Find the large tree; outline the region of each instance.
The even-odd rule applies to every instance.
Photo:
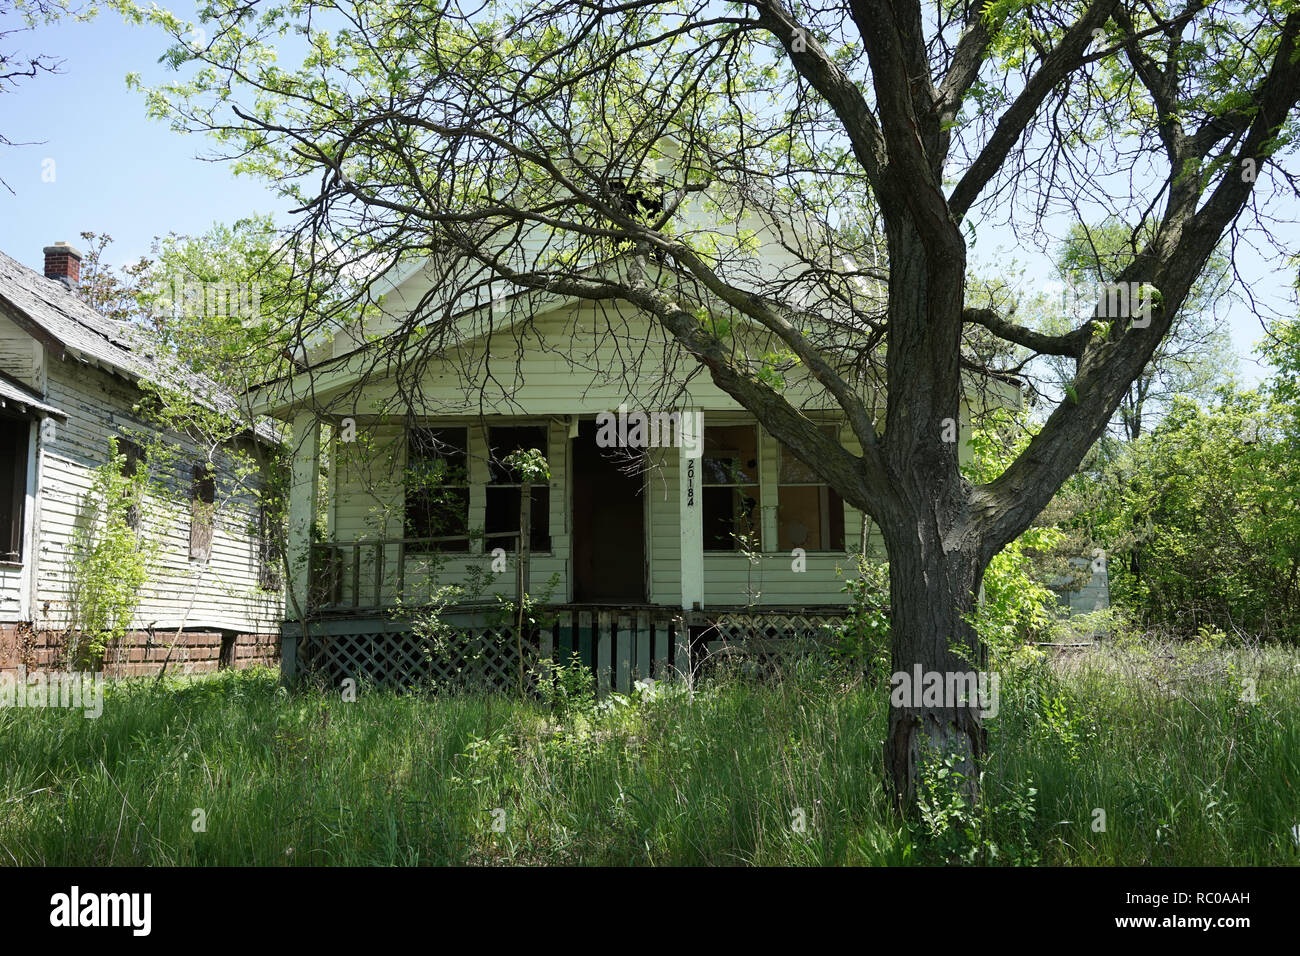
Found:
[[[269,4],[211,0],[200,31],[163,11],[138,9],[176,38],[169,55],[183,77],[150,93],[152,108],[185,129],[215,133],[239,168],[266,176],[299,202],[295,247],[321,250],[305,282],[330,285],[421,255],[439,275],[412,315],[371,347],[407,354],[476,295],[508,289],[628,304],[653,318],[669,340],[881,529],[890,563],[894,669],[967,672],[977,639],[968,620],[988,561],[1027,527],[1102,432],[1151,358],[1224,234],[1282,190],[1300,87],[1299,14],[1290,0],[1063,0],[1057,3],[848,0],[790,4],[779,0],[553,0],[500,6],[347,0]],[[1114,280],[1150,291],[1151,308],[1139,317],[1102,295],[1094,315],[1059,335],[1034,330],[967,294],[967,243],[986,225],[1009,221],[1031,229],[1115,217],[1146,238]],[[1017,458],[995,480],[975,485],[962,476],[950,427],[982,358],[1018,350],[1068,358],[1076,370],[1061,402]],[[910,705],[892,709],[884,757],[894,796],[906,803],[928,748],[960,752],[972,767],[986,741],[977,710]],[[766,373],[772,359],[737,346],[738,318],[773,337],[839,403],[863,451],[855,456],[818,430]],[[773,249],[754,250],[749,231],[757,222],[780,233],[785,267],[772,269]]]

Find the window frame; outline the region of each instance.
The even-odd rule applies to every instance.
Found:
[[[116,445],[118,453],[125,459],[120,473],[123,478],[133,478],[141,466],[147,467],[145,450],[143,446],[124,435],[118,435]],[[138,532],[141,518],[140,502],[133,502],[127,506],[125,518],[128,527],[132,530]]]
[[[505,535],[516,535],[516,531],[489,531],[489,503],[493,489],[522,489],[523,481],[509,481],[498,479],[498,470],[505,471],[502,461],[498,458],[492,435],[493,431],[533,429],[540,431],[542,447],[538,449],[550,466],[551,431],[549,419],[539,420],[525,420],[486,424],[481,431],[485,443],[487,468],[486,479],[482,484],[483,504],[483,546],[486,554],[502,544],[492,544],[495,537],[499,542]],[[553,555],[555,534],[551,531],[552,482],[530,482],[530,495],[533,499],[533,506],[530,512],[534,526],[530,531],[530,555]],[[545,547],[536,547],[535,542],[538,533],[534,530],[541,514],[545,516]],[[504,548],[507,553],[517,553],[522,535],[507,539]],[[538,507],[537,494],[544,490],[543,507]],[[517,449],[510,449],[501,457],[506,457]]]
[[[800,487],[824,487],[832,498],[830,506],[840,508],[843,548],[804,549],[808,554],[851,555],[848,504],[825,482],[781,482],[781,460],[784,453],[794,454],[755,419],[732,418],[729,413],[715,417],[706,417],[702,439],[706,440],[711,429],[743,426],[754,428],[756,433],[757,473],[753,483],[734,482],[716,483],[707,480],[708,471],[702,464],[708,453],[702,451],[700,473],[700,497],[702,506],[705,489],[718,487],[757,488],[759,492],[754,523],[760,542],[759,554],[767,556],[788,555],[790,551],[780,548],[780,490],[783,486]],[[812,422],[839,443],[842,423],[814,418]],[[745,554],[739,547],[727,550],[717,550],[708,547],[706,530],[703,552],[706,557],[712,555]],[[828,522],[833,531],[836,523],[832,514]],[[769,511],[772,518],[770,526],[765,516]]]
[[[216,482],[215,470],[208,461],[192,465],[190,493],[191,515],[189,542],[189,561],[194,562],[206,562],[211,560],[215,544]]]
[[[21,416],[2,415],[0,419],[13,426],[15,434],[15,451],[12,478],[13,482],[10,521],[5,540],[0,540],[0,564],[12,566],[22,566],[25,560],[28,484],[28,475],[30,464],[31,420]],[[8,545],[17,545],[11,551]]]
[[[281,510],[265,500],[261,500],[258,505],[257,536],[258,560],[258,586],[261,591],[278,592],[284,588],[284,576],[283,572],[284,552],[281,532],[283,525]]]
[[[406,429],[406,466],[403,476],[403,501],[402,536],[407,542],[405,549],[410,554],[465,554],[473,552],[475,535],[471,527],[473,484],[470,467],[470,450],[472,429],[468,425],[439,423],[411,426]],[[412,535],[411,507],[416,503],[408,481],[412,468],[413,452],[418,448],[414,438],[418,434],[447,433],[459,432],[464,441],[456,448],[462,460],[463,481],[444,484],[443,488],[464,492],[464,533],[453,535]],[[453,541],[412,544],[412,540],[433,537],[455,538],[457,542],[463,541],[464,547],[450,547]],[[422,454],[421,461],[448,461],[448,455],[429,456]],[[437,444],[452,445],[441,438],[435,438],[428,447],[436,449]]]
[[[804,469],[810,468],[797,457],[790,448],[777,440],[773,439],[776,449],[775,473],[776,477],[776,542],[776,553],[784,554],[798,547],[810,554],[846,554],[848,550],[847,518],[842,497],[824,480],[802,481],[784,481],[781,477],[783,459],[787,454]],[[823,516],[819,513],[818,537],[832,540],[837,526],[833,510],[838,506],[840,512],[838,526],[841,543],[840,547],[807,548],[802,545],[792,545],[788,548],[781,545],[781,490],[785,488],[822,488],[827,497],[826,529],[823,535],[821,524]],[[818,422],[817,427],[838,443],[839,439],[839,424]]]
[[[701,522],[705,519],[707,493],[710,489],[727,488],[738,490],[752,488],[757,491],[751,525],[757,532],[759,545],[758,552],[765,553],[765,543],[763,529],[764,489],[763,484],[763,431],[757,421],[724,421],[710,424],[706,421],[703,428],[700,477]],[[707,452],[709,430],[722,428],[747,428],[752,431],[754,440],[755,473],[752,481],[738,481],[714,482],[709,480],[709,469],[702,463],[710,457]],[[730,537],[734,546],[726,549],[710,548],[708,544],[710,536],[707,526],[704,530],[704,542],[702,550],[706,554],[740,554],[745,553],[735,535],[734,525]]]

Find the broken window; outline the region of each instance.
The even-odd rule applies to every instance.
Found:
[[[408,463],[406,475],[405,518],[405,538],[417,540],[407,542],[407,552],[441,551],[464,552],[469,550],[469,483],[467,467],[467,429],[463,427],[413,428],[408,434]]]
[[[259,587],[268,591],[279,591],[282,586],[282,565],[283,561],[282,538],[282,524],[280,520],[280,510],[265,502],[260,505],[257,530],[259,550]]]
[[[704,434],[702,478],[703,524],[703,548],[707,551],[727,551],[748,550],[760,550],[760,493],[757,429],[754,425],[705,426]]]
[[[489,429],[490,483],[486,490],[486,507],[484,524],[485,546],[488,551],[501,547],[508,551],[517,550],[520,525],[521,477],[505,465],[505,459],[515,451],[534,449],[547,456],[547,425],[531,426],[503,426]],[[530,489],[530,551],[550,552],[549,516],[550,490],[547,485],[534,483]]]
[[[127,439],[120,438],[117,443],[117,450],[124,460],[121,475],[126,478],[130,479],[135,477],[144,459],[144,451],[141,446]],[[127,505],[126,516],[126,523],[132,530],[138,530],[140,519],[140,503],[133,498]]]
[[[23,534],[26,494],[30,424],[26,419],[0,417],[0,561],[17,563],[22,560]]]
[[[192,467],[190,550],[190,561],[208,561],[211,556],[213,540],[216,484],[210,465],[205,462]]]

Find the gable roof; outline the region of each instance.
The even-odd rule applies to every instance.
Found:
[[[10,307],[13,319],[30,334],[55,351],[95,365],[104,366],[130,379],[145,379],[164,384],[175,379],[175,371],[164,367],[143,331],[103,315],[91,307],[75,292],[57,280],[48,278],[0,252],[0,300]]]
[[[239,410],[236,400],[211,379],[184,367],[143,328],[102,315],[60,281],[46,277],[0,252],[0,305],[7,306],[6,316],[56,354],[110,370],[134,383],[142,380],[192,396],[212,410],[233,415]],[[277,443],[277,431],[267,422],[258,422],[256,429],[257,438]],[[41,397],[28,393],[40,402]]]

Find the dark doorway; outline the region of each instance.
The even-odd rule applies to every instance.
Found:
[[[587,603],[645,603],[645,553],[643,479],[639,466],[633,469],[626,449],[604,449],[597,446],[595,421],[579,423],[579,435],[573,442],[573,556],[575,601]]]

